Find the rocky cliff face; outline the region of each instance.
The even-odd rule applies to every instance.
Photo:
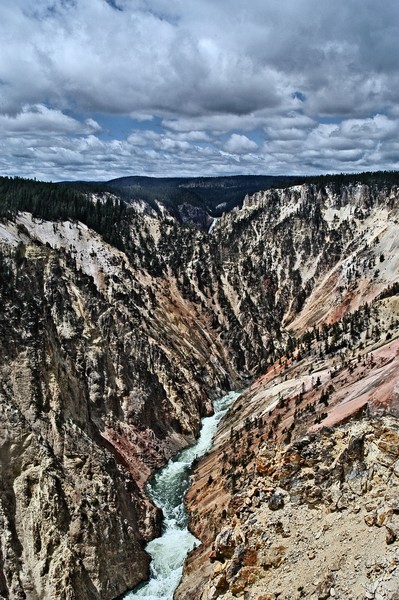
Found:
[[[236,375],[226,364],[223,348],[209,337],[206,324],[196,322],[194,309],[163,279],[158,282],[130,266],[128,259],[79,224],[37,223],[24,214],[2,231],[9,244],[2,249],[1,270],[3,308],[1,318],[1,395],[2,419],[1,448],[2,568],[1,589],[2,595],[65,598],[112,598],[135,585],[148,575],[148,560],[141,545],[158,531],[159,516],[142,491],[149,474],[197,434],[201,415],[210,411],[209,391],[230,385]]]
[[[292,444],[265,444],[258,450],[253,472],[246,477],[245,485],[236,484],[233,495],[227,491],[221,500],[215,489],[219,484],[217,478],[207,486],[213,488],[212,506],[219,516],[211,520],[211,536],[202,531],[206,546],[192,555],[187,562],[185,577],[175,598],[231,599],[239,597],[259,599],[340,598],[396,598],[399,582],[398,534],[399,508],[397,503],[399,442],[397,420],[389,416],[376,420],[367,418],[302,437]],[[195,509],[195,528],[201,528],[197,509]],[[236,460],[240,463],[241,454],[237,451]],[[217,475],[213,467],[210,477]],[[197,498],[201,506],[205,501]]]
[[[397,278],[396,228],[398,191],[356,186],[339,189],[302,186],[284,190],[270,190],[246,199],[243,207],[218,219],[210,233],[178,224],[171,216],[139,211],[124,225],[125,247],[118,250],[80,222],[49,222],[22,212],[0,225],[1,254],[0,271],[2,309],[0,319],[1,384],[0,399],[3,426],[0,435],[1,484],[0,491],[0,595],[18,598],[114,598],[148,576],[148,561],[142,545],[159,530],[159,516],[144,494],[144,485],[152,471],[197,435],[201,416],[211,412],[211,399],[266,372],[232,409],[212,459],[220,465],[213,474],[207,458],[198,469],[198,480],[207,484],[194,487],[187,501],[193,511],[192,527],[205,543],[199,569],[183,586],[182,598],[190,597],[190,586],[214,586],[207,553],[222,528],[231,528],[245,486],[257,489],[262,455],[272,443],[279,462],[288,444],[324,425],[330,426],[371,404],[376,410],[395,412],[396,295],[392,287]],[[223,484],[227,495],[219,511],[213,511]],[[377,388],[383,392],[371,402],[369,390]],[[389,345],[379,348],[382,334]],[[266,485],[285,489],[279,481]],[[389,374],[391,384],[383,386]]]
[[[174,598],[250,598],[394,598],[398,585],[398,545],[394,509],[399,482],[395,472],[397,458],[398,360],[397,238],[397,202],[395,189],[384,195],[360,187],[339,192],[306,188],[266,193],[247,200],[245,210],[257,214],[256,228],[259,232],[259,220],[269,211],[269,222],[281,221],[281,206],[273,215],[271,207],[283,201],[282,209],[312,200],[319,213],[317,234],[310,228],[300,230],[296,211],[286,217],[291,223],[290,230],[283,228],[284,237],[294,231],[294,250],[284,259],[284,244],[275,274],[283,280],[295,260],[302,284],[301,310],[293,312],[291,304],[281,318],[289,337],[286,347],[275,355],[277,360],[235,403],[221,426],[214,450],[201,461],[193,474],[193,485],[187,497],[192,529],[204,544],[187,559],[183,580]],[[327,252],[316,236],[335,241],[335,249]]]

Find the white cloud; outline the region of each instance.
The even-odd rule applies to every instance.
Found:
[[[390,169],[399,168],[399,121],[377,115],[368,119],[351,119],[335,124],[311,124],[299,118],[297,130],[294,126],[287,136],[266,137],[263,144],[257,144],[242,132],[234,132],[222,146],[218,136],[208,135],[202,140],[191,139],[184,133],[169,130],[155,131],[134,131],[126,140],[100,139],[96,133],[82,134],[73,134],[62,132],[33,135],[32,129],[25,133],[9,131],[0,137],[0,171],[12,175],[20,175],[54,180],[73,179],[105,180],[122,175],[141,174],[161,176],[179,176],[210,175],[242,173],[299,174],[327,172],[356,171],[381,167]],[[275,125],[276,131],[286,132],[286,118],[276,117]],[[273,124],[271,119],[267,127],[272,128]]]
[[[224,149],[228,152],[234,154],[243,154],[256,151],[258,146],[254,141],[250,139],[246,136],[233,133],[227,142],[224,146]]]
[[[4,83],[3,110],[19,111],[23,105],[41,103],[45,98],[59,109],[73,103],[89,111],[107,111],[113,113],[174,116],[204,116],[208,114],[249,114],[262,109],[282,107],[290,93],[300,89],[306,97],[305,104],[312,113],[354,115],[374,108],[382,99],[389,105],[395,104],[399,95],[398,67],[394,58],[399,49],[398,32],[399,13],[397,3],[389,0],[380,5],[371,2],[363,3],[360,12],[357,0],[347,0],[338,6],[313,0],[288,0],[284,2],[253,0],[250,6],[243,0],[187,2],[131,1],[116,4],[123,10],[117,10],[104,0],[77,0],[73,2],[45,0],[38,5],[30,0],[20,1],[3,0],[0,9],[0,24],[2,44],[0,56],[0,78]]]
[[[38,135],[60,133],[86,134],[100,131],[100,126],[94,119],[90,118],[86,119],[83,123],[71,117],[64,114],[59,110],[50,109],[43,105],[40,104],[32,106],[24,105],[20,113],[14,115],[0,114],[0,131],[3,133],[31,134]]]
[[[313,172],[349,169],[398,167],[399,67],[399,6],[396,0],[377,2],[352,0],[329,3],[318,0],[251,0],[192,0],[41,0],[3,0],[0,5],[0,164],[2,173],[40,175],[46,178],[97,178],[131,173],[182,174],[215,174],[223,172]],[[132,116],[130,131],[113,133],[111,125],[101,137],[99,123],[104,114],[110,122],[113,116]]]

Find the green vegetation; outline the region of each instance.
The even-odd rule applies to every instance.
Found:
[[[314,184],[322,186],[328,185],[338,188],[344,185],[356,184],[358,183],[367,185],[381,189],[395,185],[399,185],[399,171],[377,171],[375,172],[371,172],[330,174],[315,176],[298,177],[282,186],[274,186],[277,187],[285,187],[293,185],[298,185],[303,183]]]
[[[377,299],[381,300],[390,297],[395,296],[399,294],[399,283],[397,282],[394,283],[390,285],[381,292]]]
[[[40,182],[29,179],[0,177],[0,219],[12,218],[19,211],[31,212],[34,218],[57,221],[66,220],[79,220],[100,234],[108,242],[121,249],[127,237],[130,210],[123,201],[110,196],[103,202],[94,203],[90,198],[88,193],[83,192],[79,187]]]
[[[124,177],[107,182],[48,183],[19,178],[0,177],[0,218],[7,218],[19,211],[28,211],[38,218],[53,220],[69,219],[81,221],[101,234],[109,242],[121,248],[126,230],[124,226],[127,216],[129,204],[135,200],[142,199],[155,210],[159,210],[156,200],[162,201],[177,220],[181,220],[181,206],[187,205],[203,211],[214,216],[219,216],[224,212],[241,205],[245,195],[269,188],[281,188],[306,183],[339,188],[343,185],[361,183],[380,188],[399,185],[399,171],[379,171],[354,174],[332,174],[317,176],[298,177],[284,176],[250,176],[181,178]],[[108,199],[103,203],[93,203],[90,199],[90,194],[104,194]]]
[[[241,206],[246,194],[252,194],[260,190],[287,185],[295,178],[287,176],[261,176],[246,175],[242,176],[208,177],[184,178],[157,178],[136,176],[120,178],[107,182],[107,186],[117,192],[128,202],[138,199],[145,200],[155,211],[159,210],[155,201],[159,200],[166,205],[173,216],[180,220],[180,213],[179,208],[184,204],[203,209],[211,215],[217,217],[237,206]]]

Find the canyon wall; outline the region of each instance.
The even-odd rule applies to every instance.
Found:
[[[341,421],[339,389],[328,393],[329,410],[305,409],[330,385],[328,371],[348,369],[348,358],[366,363],[362,371],[369,373],[368,357],[376,338],[391,331],[392,345],[396,335],[396,302],[394,293],[378,301],[379,295],[396,282],[399,256],[396,252],[397,188],[381,189],[361,185],[330,187],[306,185],[282,190],[269,190],[245,199],[244,206],[217,219],[209,233],[177,223],[171,216],[137,210],[124,222],[125,244],[117,249],[84,224],[76,221],[48,221],[24,212],[0,223],[0,274],[2,309],[0,317],[1,386],[0,393],[2,428],[0,435],[1,484],[0,493],[0,594],[6,597],[112,599],[146,578],[149,568],[143,544],[159,531],[160,515],[144,494],[145,483],[152,472],[199,433],[200,418],[212,410],[211,400],[230,389],[242,387],[265,373],[233,408],[214,456],[227,461],[223,476],[216,472],[201,492],[190,492],[188,503],[193,513],[192,528],[201,539],[205,534],[198,523],[206,519],[212,533],[201,552],[210,552],[223,522],[239,509],[222,508],[211,518],[209,495],[219,495],[222,481],[227,490],[227,508],[245,483],[249,471],[255,473],[265,445],[288,444],[316,425]],[[355,324],[342,321],[366,302],[374,302],[378,314],[360,315]],[[237,435],[245,446],[246,464],[230,457]],[[386,390],[380,410],[394,410],[393,390]],[[294,397],[303,392],[305,399],[294,418]],[[355,390],[351,408],[366,406]],[[199,583],[206,559],[192,578],[193,586]],[[209,585],[209,568],[200,585]],[[341,322],[339,336],[332,326]]]
[[[281,320],[291,337],[266,370],[236,401],[221,425],[214,449],[197,464],[187,499],[191,529],[204,543],[189,556],[175,599],[241,598],[269,600],[277,598],[396,598],[399,579],[399,531],[397,527],[398,457],[399,315],[398,282],[397,190],[390,190],[380,195],[360,186],[335,196],[328,190],[311,190],[315,205],[320,211],[317,220],[325,242],[336,240],[328,255],[317,254],[311,223],[301,236],[296,232],[293,253],[306,292],[299,311],[288,310]],[[263,215],[273,201],[273,191],[247,199],[246,208]],[[295,198],[308,197],[309,190],[302,188],[275,193],[279,203],[283,197],[285,206]],[[299,254],[305,245],[308,253]]]

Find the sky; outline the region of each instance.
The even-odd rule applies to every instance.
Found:
[[[0,0],[0,175],[31,177],[44,180],[105,180],[126,175],[170,176],[209,176],[235,174],[310,174],[399,168],[399,2],[393,0],[169,0]]]

